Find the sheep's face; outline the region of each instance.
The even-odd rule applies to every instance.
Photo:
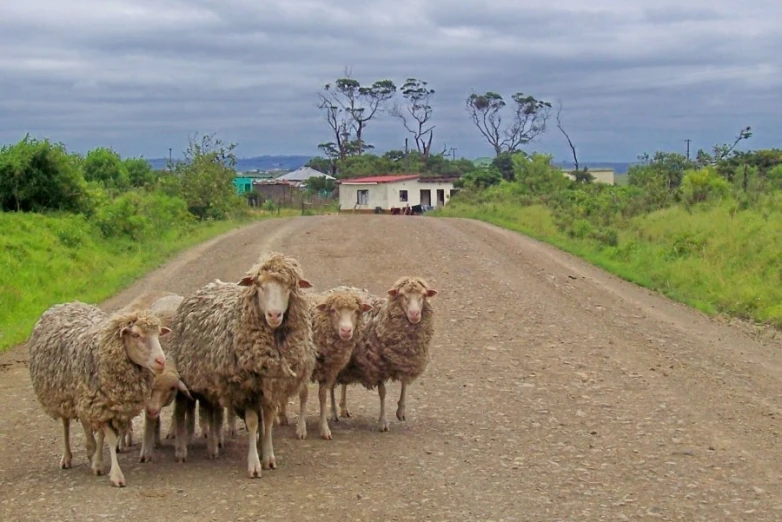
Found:
[[[427,298],[433,297],[438,293],[435,289],[420,287],[413,289],[404,287],[400,288],[393,288],[388,290],[388,294],[402,307],[409,322],[413,324],[417,324],[421,321],[424,304]]]
[[[329,321],[331,326],[340,339],[347,341],[352,339],[361,313],[366,312],[373,308],[370,304],[363,303],[357,300],[341,303],[329,301],[317,305],[317,309],[322,313],[327,313],[329,317]]]
[[[158,417],[162,408],[167,405],[177,391],[183,393],[192,400],[192,397],[183,381],[174,375],[164,375],[160,376],[155,383],[150,397],[146,404],[146,415],[149,419],[153,420]]]
[[[166,335],[172,331],[167,327],[162,327],[158,330],[146,330],[140,327],[136,324],[132,324],[121,329],[120,333],[124,343],[128,357],[131,361],[140,366],[147,368],[157,375],[164,371],[166,363],[166,358],[159,341],[159,337]]]
[[[255,279],[251,276],[247,276],[238,283],[242,286],[249,286],[253,284],[257,286],[256,296],[259,308],[268,326],[274,329],[281,325],[287,310],[291,293],[291,289],[281,281],[273,277],[267,275],[263,275]],[[300,279],[298,283],[299,288],[308,288],[312,286],[306,279]]]

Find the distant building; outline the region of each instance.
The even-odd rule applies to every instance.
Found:
[[[335,179],[334,177],[311,168],[305,166],[277,177],[276,180],[289,182],[297,186],[302,186],[309,179],[315,177],[320,177],[328,179]]]
[[[249,193],[253,191],[253,183],[262,180],[266,180],[273,179],[273,175],[269,173],[255,170],[237,173],[233,181],[238,195],[240,195]]]
[[[375,212],[378,208],[384,212],[388,212],[395,208],[415,207],[419,205],[427,208],[444,206],[456,191],[453,184],[459,176],[424,177],[419,174],[408,174],[404,175],[386,175],[338,180],[339,192],[340,211],[369,212]]]
[[[588,168],[587,172],[593,176],[595,183],[601,183],[613,185],[615,184],[615,173],[613,168],[596,168],[594,169]],[[575,179],[575,176],[570,172],[575,169],[567,169],[563,168],[562,171],[565,176],[571,179]]]

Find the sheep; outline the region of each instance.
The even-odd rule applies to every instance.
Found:
[[[169,363],[165,371],[157,377],[153,387],[152,396],[146,408],[145,423],[148,418],[150,423],[158,424],[154,427],[155,445],[160,446],[159,425],[160,421],[154,415],[150,418],[151,413],[163,407],[170,405],[173,400],[173,393],[178,389],[184,393],[188,393],[186,388],[179,378],[175,368]],[[120,310],[124,312],[130,312],[141,309],[147,309],[157,315],[163,326],[170,327],[177,308],[184,298],[177,294],[164,291],[151,291],[143,293]],[[132,446],[132,425],[120,429],[117,451],[121,452],[126,448]],[[142,443],[142,453],[141,462],[145,462],[151,459],[144,459],[144,447]],[[166,343],[165,337],[161,343],[164,347]],[[172,391],[171,385],[176,386]]]
[[[352,288],[343,286],[331,289],[319,294],[308,294],[312,316],[313,338],[318,350],[317,362],[310,381],[319,383],[320,418],[319,423],[320,436],[324,439],[331,440],[332,436],[327,420],[326,400],[328,391],[334,384],[337,374],[348,362],[363,327],[362,316],[371,309],[373,305],[363,301],[361,294],[354,292]],[[308,386],[305,382],[299,393],[300,409],[296,432],[297,438],[306,439],[306,407],[308,396]],[[279,413],[280,424],[287,424],[286,409],[286,402],[282,402]]]
[[[142,463],[152,461],[153,447],[159,447],[161,443],[160,436],[161,424],[160,411],[171,404],[178,393],[182,393],[191,400],[193,399],[175,367],[169,362],[163,372],[155,378],[150,397],[146,402],[144,420],[144,433],[139,458]]]
[[[308,381],[315,365],[316,351],[313,343],[310,311],[302,290],[313,286],[303,276],[299,262],[293,258],[273,251],[261,258],[238,283],[214,283],[197,291],[182,302],[172,325],[173,332],[170,344],[170,354],[191,394],[205,410],[208,421],[207,451],[210,459],[218,456],[216,431],[222,426],[223,406],[232,409],[244,420],[248,433],[248,477],[261,477],[261,469],[276,469],[272,440],[272,427],[278,405],[298,391],[302,383]],[[177,395],[175,402],[176,430],[175,460],[183,463],[187,457],[184,417],[195,405],[185,397]],[[258,418],[259,408],[263,416],[262,465],[257,452]]]
[[[401,381],[401,390],[396,415],[399,421],[406,421],[405,411],[407,386],[425,371],[429,358],[429,345],[434,332],[434,310],[428,300],[439,293],[434,288],[430,288],[423,278],[403,275],[387,292],[388,296],[384,299],[377,297],[378,309],[373,310],[370,318],[348,364],[339,372],[336,382],[341,385],[340,414],[345,417],[350,417],[346,402],[347,384],[360,383],[369,390],[377,386],[380,402],[378,429],[382,432],[388,431],[385,407],[386,381]],[[332,409],[334,406],[334,387],[331,391]]]
[[[124,487],[126,482],[117,459],[118,430],[127,425],[143,408],[150,395],[155,376],[163,371],[167,362],[158,338],[171,332],[153,313],[145,310],[107,314],[96,306],[76,301],[55,305],[45,311],[36,323],[28,343],[30,376],[37,399],[47,414],[56,420],[61,419],[63,430],[63,454],[60,465],[64,470],[72,466],[72,454],[70,446],[70,421],[79,418],[84,429],[93,473],[102,475],[104,437],[108,444],[111,458],[110,482],[113,486]],[[97,431],[97,444],[92,431]]]

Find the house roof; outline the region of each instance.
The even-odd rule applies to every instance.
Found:
[[[391,175],[377,176],[354,178],[340,180],[340,184],[375,184],[396,182],[417,179],[421,177],[419,174],[409,174],[407,175]]]
[[[305,166],[282,175],[277,178],[278,179],[292,181],[304,181],[312,177],[324,177],[328,179],[334,179],[333,177],[311,168]]]

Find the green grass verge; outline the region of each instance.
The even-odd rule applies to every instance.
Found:
[[[617,228],[619,240],[616,246],[605,245],[594,240],[574,238],[560,231],[555,225],[551,211],[546,207],[538,205],[524,207],[509,203],[466,204],[455,202],[429,215],[436,217],[459,217],[477,219],[536,238],[582,258],[629,281],[658,292],[710,314],[722,314],[782,327],[782,194],[774,194],[762,206],[738,211],[735,202],[728,201],[720,205],[696,210],[691,213],[680,207],[673,207],[635,218]]]
[[[103,238],[92,224],[79,215],[67,214],[0,213],[0,329],[0,352],[26,340],[41,313],[53,304],[77,299],[93,303],[100,302],[126,287],[141,276],[183,250],[223,233],[261,219],[301,215],[301,210],[283,209],[279,213],[254,211],[244,218],[199,224],[186,228],[172,228],[155,237],[139,241],[122,238]]]

